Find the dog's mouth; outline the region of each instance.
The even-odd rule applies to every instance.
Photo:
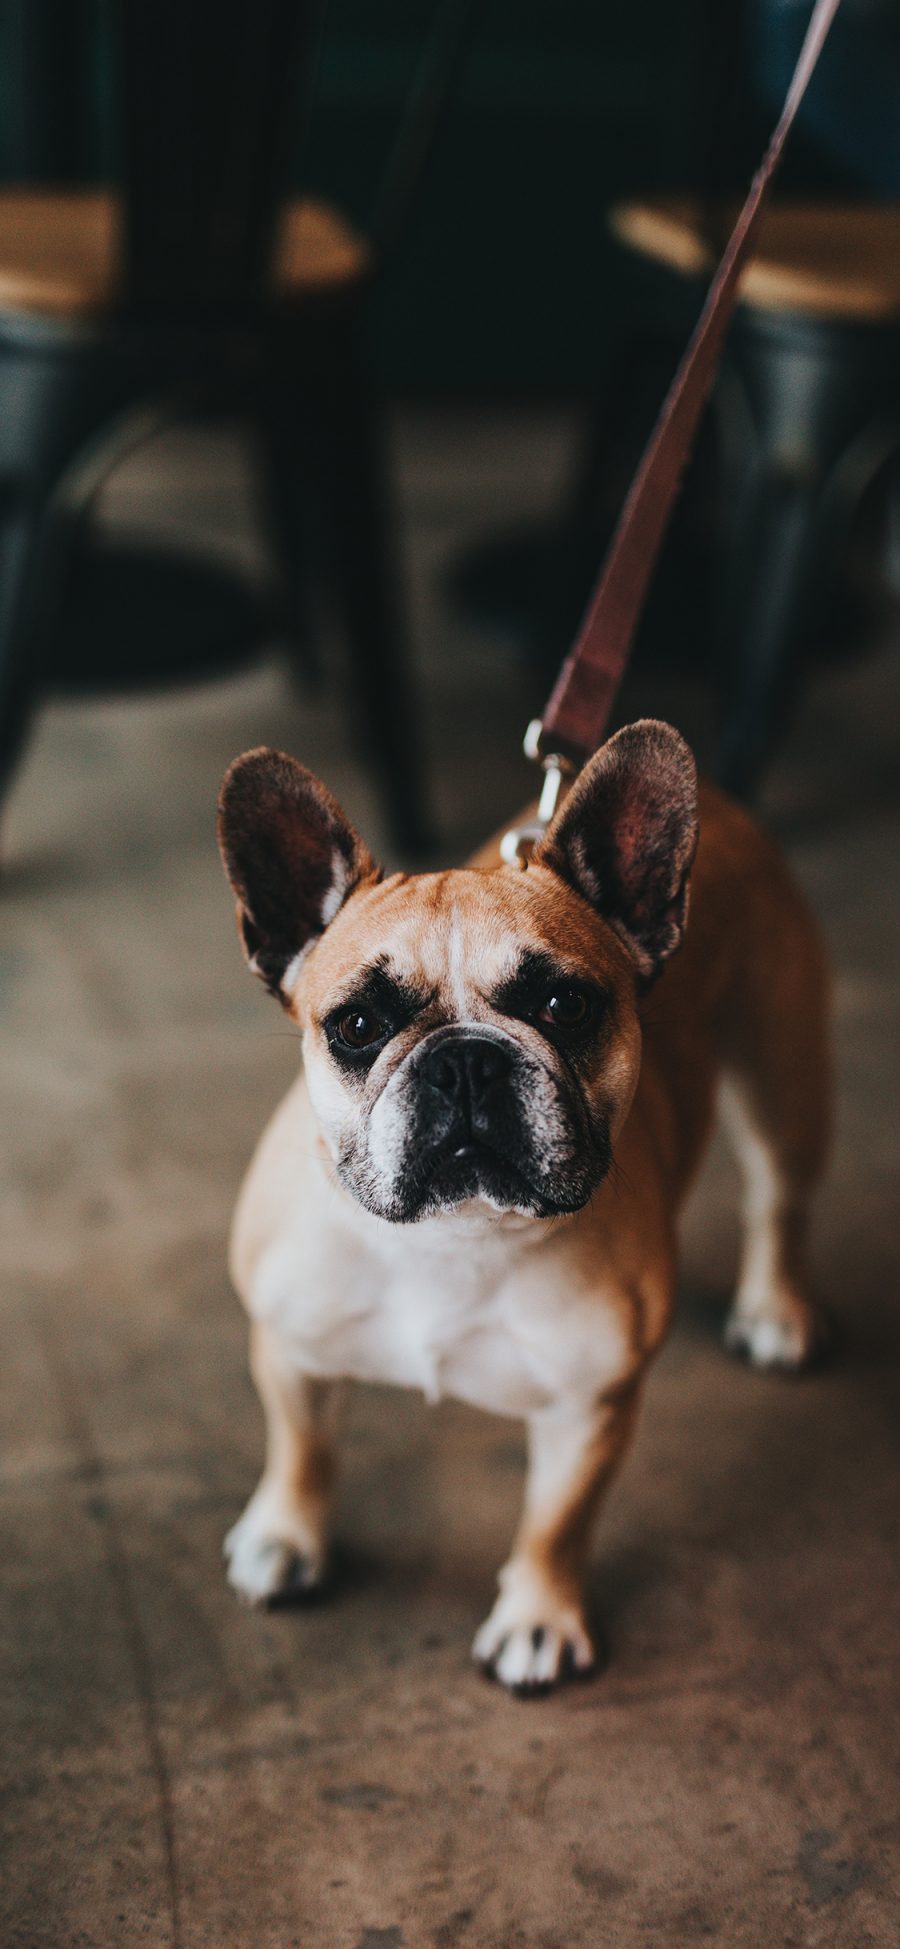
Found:
[[[403,1102],[399,1115],[382,1120],[369,1140],[359,1144],[356,1131],[334,1159],[339,1181],[371,1215],[394,1223],[409,1223],[478,1203],[497,1213],[544,1219],[572,1216],[584,1208],[607,1175],[612,1159],[606,1115],[591,1119],[580,1100],[562,1105],[530,1096],[523,1110],[506,1090],[490,1102],[448,1102],[439,1120],[432,1105],[414,1100],[411,1113]],[[396,1125],[405,1124],[400,1144]]]
[[[538,1182],[519,1162],[478,1136],[467,1134],[446,1140],[431,1150],[417,1171],[408,1175],[401,1192],[402,1218],[409,1219],[452,1209],[471,1200],[481,1199],[498,1209],[540,1217],[571,1215],[583,1207],[596,1184],[564,1186]]]

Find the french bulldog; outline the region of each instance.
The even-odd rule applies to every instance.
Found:
[[[676,1220],[711,1130],[718,1078],[743,1178],[744,1251],[725,1342],[760,1367],[800,1368],[819,1338],[805,1261],[809,1202],[826,1160],[829,1117],[828,981],[815,925],[775,845],[747,813],[697,777],[692,755],[675,729],[650,719],[619,730],[584,767],[522,870],[503,863],[494,844],[464,869],[385,876],[324,785],[292,758],[263,748],[236,759],[222,785],[218,834],[248,963],[302,1031],[302,1073],[265,1130],[239,1197],[232,1235],[231,1275],[251,1319],[251,1367],[268,1422],[263,1478],[225,1542],[230,1584],[255,1605],[314,1594],[326,1575],[339,1384],[345,1377],[424,1389],[527,1422],[529,1460],[521,1524],[492,1609],[474,1638],[474,1659],[511,1690],[527,1695],[594,1668],[597,1654],[583,1586],[592,1524],[634,1431],[645,1373],[669,1326],[677,1275]]]

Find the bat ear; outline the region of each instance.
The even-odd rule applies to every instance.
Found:
[[[645,983],[654,979],[683,938],[687,914],[689,879],[698,840],[697,776],[694,759],[686,743],[674,728],[660,721],[643,720],[623,728],[600,749],[582,771],[535,852],[535,861],[554,870],[581,894],[623,941]]]
[[[249,966],[285,1004],[290,998],[284,987],[285,975],[315,943],[354,889],[364,880],[376,880],[380,869],[334,799],[314,775],[287,754],[260,747],[237,758],[226,773],[219,799],[217,833],[225,871],[237,899],[239,927]]]

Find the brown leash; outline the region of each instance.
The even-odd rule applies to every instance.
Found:
[[[841,0],[816,0],[783,110],[710,287],[704,307],[679,366],[625,502],[610,549],[575,642],[562,667],[543,716],[530,725],[525,742],[526,754],[542,763],[547,774],[537,828],[506,834],[504,858],[523,863],[527,850],[552,815],[563,778],[582,765],[601,743],[631,652],[636,630],[697,431],[721,358],[725,337],[737,300],[740,277],[753,250],[765,204],[790,131]]]

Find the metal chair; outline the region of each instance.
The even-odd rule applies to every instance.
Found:
[[[755,261],[746,274],[712,417],[719,448],[718,526],[721,558],[712,607],[712,672],[720,701],[719,777],[738,795],[752,796],[789,721],[801,681],[828,620],[847,531],[864,491],[900,447],[900,156],[896,140],[896,94],[900,70],[900,25],[893,0],[845,0],[807,101],[778,201],[767,215]],[[695,307],[727,234],[729,211],[722,185],[736,187],[736,145],[760,147],[749,125],[765,126],[778,109],[808,18],[810,0],[748,0],[729,57],[723,19],[709,53],[719,75],[706,74],[707,99],[714,109],[702,195],[633,200],[612,210],[612,228],[632,264]]]
[[[662,664],[703,662],[717,696],[720,734],[714,768],[732,792],[751,798],[787,726],[800,683],[832,604],[843,541],[864,491],[900,446],[900,164],[892,115],[900,66],[900,26],[893,0],[845,0],[804,112],[819,139],[811,141],[801,125],[789,156],[786,188],[767,216],[755,261],[746,274],[726,359],[640,640]],[[749,0],[737,9],[711,2],[696,55],[698,154],[692,194],[630,197],[613,205],[609,219],[619,258],[620,314],[608,368],[587,423],[583,456],[553,539],[546,617],[532,646],[539,657],[573,627],[615,508],[622,458],[634,466],[731,228],[731,193],[744,183],[783,95],[809,12],[810,0]],[[764,109],[755,98],[754,34],[773,12],[785,31],[785,66]],[[877,167],[867,180],[859,153],[872,72],[880,76],[881,129],[870,145]],[[840,129],[858,165],[854,184],[837,141]],[[890,152],[895,177],[882,174]]]
[[[288,202],[285,190],[312,27],[312,6],[288,0],[119,0],[113,14],[124,151],[123,187],[115,192],[51,189],[45,180],[71,137],[75,0],[15,0],[22,173],[44,181],[0,193],[0,793],[9,782],[40,694],[48,682],[85,508],[95,487],[134,433],[135,412],[159,418],[178,405],[201,403],[249,412],[259,429],[268,524],[280,571],[282,617],[302,631],[311,575],[324,583],[348,637],[357,725],[376,765],[395,837],[403,846],[423,843],[423,820],[406,646],[379,422],[361,358],[357,326],[373,263],[372,249],[333,210],[309,200]],[[417,101],[403,135],[412,161],[424,157],[424,124],[436,126],[438,101]],[[234,590],[230,606],[240,632],[271,633],[272,618]],[[443,22],[440,44],[449,72],[459,44],[453,22]],[[413,187],[401,153],[394,189],[395,209]]]
[[[747,272],[716,403],[722,435],[722,555],[715,652],[722,721],[717,770],[722,782],[739,796],[752,796],[789,717],[811,649],[828,613],[837,560],[855,510],[866,488],[900,446],[900,205],[793,201],[774,206],[767,216],[755,260]],[[689,280],[706,277],[713,265],[708,206],[684,198],[622,204],[611,213],[614,233],[625,247]]]

